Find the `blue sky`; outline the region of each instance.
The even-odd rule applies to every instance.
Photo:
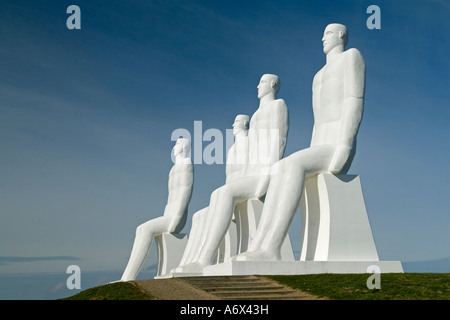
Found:
[[[3,0],[0,4],[0,210],[0,275],[48,273],[64,273],[69,264],[78,264],[82,271],[122,271],[128,259],[136,227],[142,222],[161,215],[167,198],[167,176],[171,166],[172,132],[182,127],[193,133],[194,121],[202,121],[203,131],[213,127],[225,133],[238,113],[252,114],[258,105],[256,87],[262,73],[274,73],[280,76],[282,84],[279,96],[286,101],[290,114],[290,128],[285,156],[308,146],[312,128],[311,87],[313,76],[325,63],[321,40],[325,25],[335,22],[346,24],[349,30],[349,46],[361,50],[367,65],[365,112],[359,135],[359,145],[350,173],[360,175],[367,208],[380,259],[410,261],[442,259],[450,256],[449,153],[449,60],[450,38],[448,34],[450,3],[444,0],[424,1],[205,1],[43,1]],[[189,215],[208,205],[210,192],[224,183],[224,165],[195,165],[195,180]],[[66,29],[67,7],[72,4],[81,7],[81,30]],[[368,30],[366,7],[376,3],[381,9],[381,30]],[[290,232],[295,251],[299,251],[300,227],[297,218]],[[145,267],[145,271],[154,271],[157,250],[153,247]],[[189,232],[190,218],[184,230]]]

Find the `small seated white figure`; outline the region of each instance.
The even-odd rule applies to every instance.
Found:
[[[353,159],[356,149],[356,139],[363,113],[365,82],[365,62],[360,52],[356,49],[344,50],[348,38],[346,26],[339,24],[330,24],[325,29],[322,40],[323,44],[323,50],[326,55],[326,64],[315,76],[313,80],[313,101],[314,125],[310,147],[296,152],[278,162],[271,177],[259,226],[256,235],[247,252],[238,255],[236,261],[259,261],[280,260],[280,248],[288,232],[300,202],[305,179],[321,173],[327,173],[338,174],[347,172]]]
[[[130,258],[125,270],[120,281],[128,281],[135,280],[143,265],[150,249],[154,237],[163,233],[179,233],[184,227],[186,222],[188,205],[191,198],[193,187],[193,166],[190,158],[187,156],[190,151],[190,140],[183,138],[179,138],[176,143],[173,149],[173,154],[175,158],[175,163],[169,173],[168,186],[168,197],[163,216],[148,221],[138,226]]]
[[[245,168],[248,161],[248,138],[247,136],[249,124],[249,115],[237,115],[233,124],[233,134],[235,138],[234,144],[228,149],[226,164],[226,183],[229,183],[243,176],[245,172]],[[180,263],[180,265],[183,265],[191,263],[198,252],[196,250],[199,246],[204,229],[209,207],[207,207],[196,212],[193,216],[192,221],[192,225],[187,245]]]
[[[242,115],[237,115],[233,124],[233,134],[235,139],[234,143],[230,148],[227,154],[226,167],[226,183],[229,183],[238,179],[242,177],[245,173],[246,166],[248,162],[248,135],[249,123],[250,119],[248,115],[244,115],[240,114]]]
[[[196,254],[193,260],[189,263],[178,267],[174,272],[187,273],[202,273],[204,267],[212,264],[218,248],[228,229],[234,213],[235,205],[253,198],[260,198],[265,195],[269,182],[271,166],[282,158],[286,144],[289,123],[288,109],[283,99],[275,99],[280,87],[280,81],[277,75],[266,74],[261,77],[258,88],[259,107],[251,117],[248,134],[249,154],[249,159],[243,176],[224,185],[213,192],[210,198],[209,207],[199,246],[193,249]]]

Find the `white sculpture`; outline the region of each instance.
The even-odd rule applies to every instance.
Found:
[[[269,175],[272,165],[282,158],[286,144],[289,120],[287,107],[283,99],[275,99],[280,87],[280,81],[277,75],[266,74],[261,77],[259,85],[257,86],[260,103],[259,107],[251,118],[248,135],[249,153],[249,158],[243,177],[229,182],[212,193],[209,207],[198,248],[192,248],[196,254],[191,262],[177,268],[174,272],[201,273],[204,267],[211,264],[219,246],[230,224],[236,204],[243,202],[251,198],[259,198],[265,195],[269,182]]]
[[[229,183],[240,178],[244,175],[247,162],[248,162],[248,138],[249,116],[245,115],[237,115],[233,124],[233,134],[235,138],[235,141],[228,151],[226,163],[226,183]],[[206,221],[209,207],[200,210],[193,215],[191,228],[187,245],[180,263],[181,266],[193,262],[195,256],[199,253],[197,249],[199,248]]]
[[[331,24],[326,27],[322,40],[323,44],[323,50],[326,55],[326,64],[315,76],[313,82],[313,99],[314,125],[310,147],[299,151],[279,161],[273,169],[271,175],[261,219],[256,235],[247,252],[236,256],[236,261],[267,261],[280,260],[280,248],[292,222],[300,201],[306,178],[325,172],[334,174],[345,173],[348,169],[353,159],[356,148],[356,138],[363,115],[363,111],[365,84],[365,63],[361,54],[357,49],[351,49],[344,51],[348,38],[346,26],[339,24]]]
[[[126,281],[135,280],[144,263],[152,244],[154,237],[165,233],[177,233],[182,230],[186,222],[188,205],[191,198],[193,187],[193,166],[190,158],[187,156],[190,151],[190,140],[183,138],[177,140],[173,150],[173,154],[175,158],[175,163],[169,173],[168,186],[168,199],[163,216],[148,221],[138,226],[131,254],[129,261],[120,281]]]
[[[193,164],[187,156],[190,151],[190,141],[182,138],[178,139],[173,149],[175,163],[169,174],[168,199],[163,216],[143,223],[138,227],[129,261],[120,281],[135,280],[146,258],[155,236],[159,254],[158,277],[202,275],[206,276],[264,274],[367,273],[375,266],[384,272],[404,272],[399,261],[379,261],[364,202],[359,177],[355,175],[346,175],[355,155],[357,134],[363,116],[365,83],[365,61],[357,49],[344,50],[349,38],[345,25],[335,23],[326,26],[322,40],[327,63],[314,77],[312,84],[314,124],[310,146],[283,159],[289,126],[288,109],[283,99],[275,99],[281,87],[278,76],[264,73],[257,87],[260,105],[251,118],[245,115],[237,115],[233,125],[235,140],[227,155],[225,184],[211,194],[209,206],[194,213],[189,240],[185,234],[178,234],[185,225],[193,187]],[[299,205],[302,212],[302,244],[300,261],[295,261],[288,233]],[[212,265],[216,257],[217,263]]]
[[[233,134],[235,139],[234,143],[230,148],[227,154],[226,167],[226,183],[229,183],[238,179],[244,176],[246,167],[248,163],[248,134],[250,119],[249,115],[237,115],[233,124]]]

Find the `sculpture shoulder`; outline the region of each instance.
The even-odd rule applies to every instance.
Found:
[[[346,59],[350,60],[351,62],[364,63],[364,59],[361,53],[358,49],[354,48],[350,48],[352,49],[349,49],[344,52],[346,57]]]
[[[172,174],[176,174],[182,172],[184,172],[189,173],[193,171],[193,165],[190,158],[183,159],[183,162],[179,163],[175,163],[172,168],[170,172]]]
[[[313,86],[315,82],[316,84],[316,81],[320,81],[320,79],[322,76],[323,71],[325,67],[325,66],[323,67],[314,75],[313,80]]]
[[[276,99],[274,102],[274,108],[275,108],[277,112],[287,112],[287,106],[284,100],[285,99]]]
[[[273,109],[272,107],[272,119],[276,121],[276,127],[279,128],[283,128],[287,130],[287,129],[289,125],[289,113],[288,108],[284,100],[282,99],[278,99],[276,100],[275,101],[275,105]]]
[[[183,159],[183,163],[181,164],[186,165],[190,165],[188,166],[192,167],[192,163],[191,158],[187,157],[188,158]]]

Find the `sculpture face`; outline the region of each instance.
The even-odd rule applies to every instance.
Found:
[[[260,99],[270,93],[272,93],[276,94],[276,85],[278,81],[277,77],[273,75],[267,75],[267,74],[262,76],[260,82],[257,87],[258,91],[258,98]]]
[[[183,155],[185,156],[189,153],[190,149],[190,144],[189,140],[183,138],[179,138],[181,139],[178,139],[174,147],[173,148],[173,153],[175,157],[179,155]]]
[[[233,134],[235,135],[242,131],[247,131],[248,129],[249,117],[245,115],[238,115],[235,119],[234,123],[233,124]]]
[[[340,45],[345,46],[345,41],[344,37],[346,33],[345,27],[338,24],[331,24],[326,27],[322,40],[323,44],[323,50],[325,54],[327,54],[336,47]]]

